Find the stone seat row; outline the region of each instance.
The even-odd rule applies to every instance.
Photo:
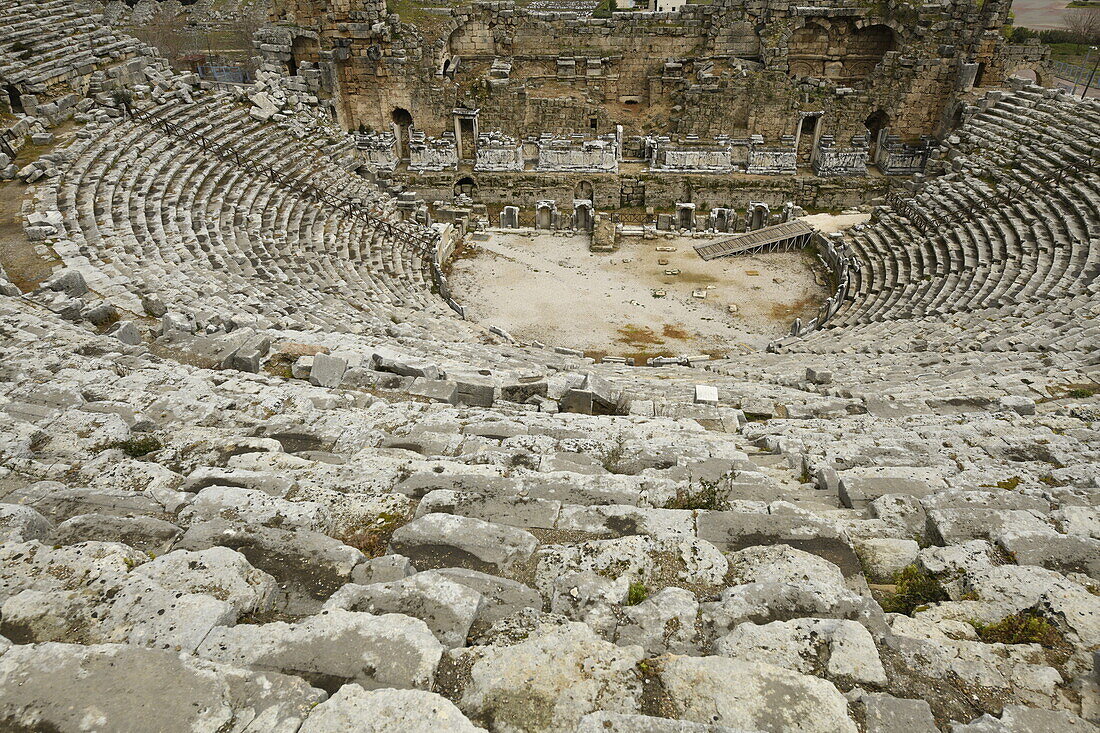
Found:
[[[847,238],[860,269],[852,275],[851,294],[828,325],[834,329],[862,322],[947,314],[1019,302],[1057,298],[1078,292],[1100,273],[1100,248],[1095,246],[1100,230],[1095,214],[1100,195],[1100,181],[1095,174],[1075,169],[1057,186],[1037,186],[1038,195],[1021,195],[1007,202],[996,198],[994,189],[977,172],[987,170],[980,161],[951,153],[947,156],[956,166],[956,171],[931,181],[915,199],[933,226],[924,232],[899,214],[883,212],[875,224],[851,233]],[[1066,167],[1059,158],[1045,166],[1019,165],[992,178],[999,187],[1015,182],[1036,182],[1049,170]],[[961,133],[965,138],[1005,105],[1005,99],[974,118]],[[1076,108],[1077,104],[1062,100],[1058,107]],[[1057,120],[1072,119],[1071,114],[1062,114]],[[1090,110],[1086,122],[1096,115]]]
[[[118,297],[130,296],[125,305],[133,310],[140,290],[127,282],[135,273],[155,274],[152,290],[195,283],[181,300],[191,300],[212,288],[242,294],[250,290],[248,275],[256,275],[256,285],[264,295],[253,300],[266,308],[285,300],[297,311],[326,288],[364,293],[356,302],[381,299],[383,305],[410,303],[414,307],[440,310],[440,303],[431,296],[425,275],[427,263],[369,228],[362,220],[342,215],[208,155],[197,155],[193,145],[133,123],[122,123],[94,138],[88,137],[69,170],[52,185],[60,196],[39,195],[40,207],[63,209],[74,233],[81,232],[86,243],[78,248],[84,257],[104,254],[101,281]],[[272,135],[263,136],[245,116],[230,117],[221,132],[243,155],[287,161],[285,167],[304,164],[309,155]],[[382,199],[367,183],[331,165],[323,172],[360,200]],[[350,317],[346,306],[326,316],[326,310],[342,300],[330,299],[314,314],[329,329]],[[197,263],[193,278],[180,278],[180,265]],[[285,290],[303,282],[307,292],[288,298]],[[274,153],[279,146],[287,147],[279,156]]]

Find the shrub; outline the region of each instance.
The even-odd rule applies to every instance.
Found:
[[[915,565],[909,565],[895,575],[895,593],[886,599],[882,605],[885,612],[909,615],[929,604],[949,600],[948,595],[940,583],[932,576]]]
[[[1006,617],[997,622],[988,625],[972,622],[981,640],[987,643],[1018,644],[1034,643],[1047,647],[1055,647],[1061,640],[1061,636],[1054,626],[1042,617],[1028,611],[1024,611]]]
[[[626,605],[633,606],[643,602],[648,596],[648,591],[644,583],[639,581],[635,581],[630,584],[626,601]]]
[[[676,496],[665,504],[664,508],[675,509],[725,511],[730,509],[729,495],[731,491],[731,476],[727,475],[721,479],[713,481],[705,479],[699,479],[697,488],[694,482],[688,484],[687,488],[677,490]]]
[[[623,463],[626,453],[626,438],[622,433],[618,433],[614,439],[611,445],[604,450],[601,456],[601,465],[610,473],[617,474],[622,472],[624,468]]]
[[[104,449],[118,449],[122,451],[132,458],[139,458],[159,450],[164,446],[160,442],[155,436],[144,436],[140,437],[134,437],[121,441],[115,441],[105,446]]]
[[[405,523],[408,517],[403,514],[388,512],[384,512],[377,517],[371,526],[363,527],[354,530],[342,539],[344,543],[361,551],[369,558],[380,557],[386,553],[389,542],[394,532]]]

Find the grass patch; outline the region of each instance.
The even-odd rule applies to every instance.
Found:
[[[156,437],[150,436],[144,436],[136,438],[131,438],[121,441],[115,441],[102,447],[102,450],[116,449],[121,450],[127,455],[132,458],[139,458],[159,450],[163,447],[162,443]]]
[[[351,532],[342,539],[344,543],[361,551],[369,558],[379,557],[386,554],[388,545],[393,533],[408,520],[408,515],[391,512],[385,512],[377,516],[370,527],[362,527]]]
[[[667,502],[664,508],[669,509],[696,510],[725,511],[730,509],[729,495],[732,489],[730,483],[732,478],[728,475],[720,479],[716,480],[699,479],[698,484],[690,482],[686,488],[678,489],[675,497]]]
[[[1062,637],[1055,627],[1042,617],[1027,611],[1023,611],[1004,618],[997,622],[987,625],[972,621],[971,623],[975,628],[980,639],[986,643],[1019,644],[1038,644],[1052,649],[1062,641]]]
[[[681,327],[665,324],[662,330],[662,334],[667,338],[682,340],[687,340],[692,337],[688,331]]]
[[[640,581],[633,581],[629,587],[626,601],[626,605],[631,606],[637,605],[645,600],[649,595],[645,584]]]
[[[601,464],[609,473],[616,474],[621,473],[623,469],[623,462],[626,455],[626,437],[620,432],[614,439],[611,445],[604,450],[601,456]]]
[[[894,576],[896,592],[885,599],[882,605],[884,611],[890,613],[898,613],[911,616],[915,611],[921,610],[931,604],[949,600],[948,595],[938,580],[915,565],[908,565]]]
[[[618,341],[632,345],[653,344],[662,344],[665,342],[649,327],[643,327],[632,324],[628,324],[617,329],[620,335]]]

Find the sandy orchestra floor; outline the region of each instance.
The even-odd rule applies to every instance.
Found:
[[[618,251],[608,254],[589,253],[587,237],[547,234],[492,232],[487,241],[471,242],[452,266],[450,281],[458,301],[466,306],[472,320],[505,329],[517,338],[580,349],[590,353],[641,357],[695,353],[730,354],[763,348],[770,340],[785,333],[795,317],[811,318],[828,294],[812,257],[800,252],[746,256],[702,261],[692,247],[703,240],[666,235],[653,240],[625,236]],[[867,219],[866,215],[818,215],[807,220],[822,231],[835,231]],[[666,291],[665,297],[653,297],[658,289]],[[671,246],[676,251],[658,251]]]

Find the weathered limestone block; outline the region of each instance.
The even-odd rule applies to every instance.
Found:
[[[349,683],[342,687],[326,701],[314,708],[298,733],[344,733],[351,730],[360,733],[387,733],[400,730],[404,733],[474,733],[483,729],[474,726],[453,703],[438,694],[420,690],[381,689],[369,691],[357,684]]]
[[[430,689],[443,649],[423,621],[398,614],[375,615],[331,609],[294,624],[280,622],[258,625],[243,625],[215,628],[198,649],[197,654],[214,661],[255,669],[296,675],[333,692],[345,683],[354,682],[367,689],[388,688]]]
[[[391,547],[393,551],[409,557],[413,564],[422,569],[449,567],[463,567],[473,570],[496,573],[505,572],[518,562],[524,561],[533,554],[538,544],[537,539],[529,533],[519,529],[454,515],[435,513],[420,517],[398,529],[392,536]]]
[[[325,609],[340,609],[369,612],[373,614],[394,613],[404,614],[424,621],[443,645],[449,648],[464,646],[472,625],[485,603],[481,594],[465,585],[449,580],[446,576],[429,570],[396,581],[366,585],[347,584],[325,603]]]
[[[627,713],[639,712],[641,685],[635,666],[644,658],[641,648],[636,646],[618,646],[599,639],[584,623],[569,623],[565,625],[540,629],[520,643],[510,646],[491,646],[452,651],[461,664],[472,663],[469,679],[458,705],[476,723],[490,723],[498,730],[529,730],[572,731],[583,715],[599,710]]]
[[[746,662],[718,657],[694,657],[669,656],[656,659],[659,676],[671,704],[674,717],[690,721],[726,724],[768,731],[802,730],[824,733],[855,733],[857,728],[848,711],[847,700],[831,682],[766,664]]]
[[[91,725],[100,730],[147,730],[151,720],[163,729],[187,730],[202,733],[252,729],[286,733],[295,732],[310,710],[324,698],[324,693],[293,677],[273,673],[253,672],[187,657],[176,652],[145,649],[119,644],[85,645],[46,643],[12,647],[0,657],[0,718],[21,729],[83,730]]]

